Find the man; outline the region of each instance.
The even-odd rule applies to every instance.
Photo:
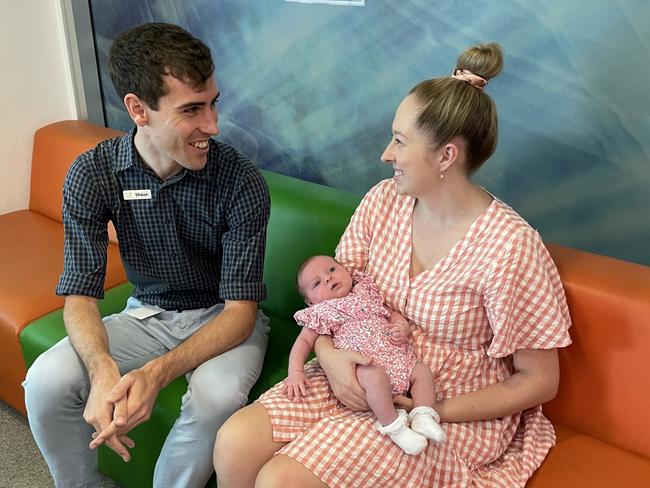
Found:
[[[65,296],[64,316],[68,337],[41,356],[30,369],[25,382],[27,408],[34,436],[59,487],[98,486],[96,446],[105,443],[128,462],[133,444],[127,432],[150,417],[158,391],[179,375],[186,374],[190,385],[182,400],[181,412],[162,449],[154,475],[154,487],[203,487],[212,473],[212,451],[216,431],[229,415],[246,403],[248,393],[259,375],[267,343],[268,322],[257,306],[266,293],[262,278],[266,229],[270,206],[268,189],[258,169],[232,148],[210,138],[218,134],[216,103],[219,95],[213,76],[214,66],[209,48],[178,26],[156,23],[139,26],[118,36],[108,56],[111,78],[136,127],[128,135],[101,143],[78,158],[69,170],[64,187],[65,263],[56,293]],[[109,221],[115,223],[124,267],[135,288],[124,311],[101,320],[96,301],[103,296]]]

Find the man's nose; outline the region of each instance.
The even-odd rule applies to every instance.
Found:
[[[200,131],[211,136],[216,136],[220,131],[218,125],[218,113],[214,110],[208,110],[204,116],[200,127]]]

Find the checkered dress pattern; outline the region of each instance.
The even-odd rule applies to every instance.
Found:
[[[267,186],[259,170],[229,145],[210,139],[207,165],[199,171],[184,170],[164,182],[142,162],[133,144],[134,128],[129,134],[100,143],[97,147],[81,155],[70,168],[64,185],[63,216],[65,231],[64,269],[56,289],[58,295],[81,295],[102,298],[106,264],[107,226],[109,219],[114,224],[120,244],[121,258],[129,279],[135,286],[133,296],[144,302],[170,310],[206,308],[225,300],[262,300],[267,296],[262,278],[267,224],[270,212],[270,200]],[[124,190],[149,190],[151,198],[125,199]]]
[[[419,359],[434,371],[438,399],[455,397],[503,380],[513,373],[512,353],[518,349],[552,348],[570,345],[568,331],[570,320],[559,275],[537,232],[509,207],[497,198],[471,226],[467,233],[434,268],[411,278],[409,274],[413,198],[396,194],[393,180],[385,180],[370,190],[355,213],[339,244],[336,257],[348,268],[362,270],[373,276],[388,305],[414,322],[420,328],[414,338]],[[260,400],[270,414],[275,442],[289,442],[279,452],[296,459],[331,487],[501,487],[506,488],[523,487],[555,441],[554,428],[543,415],[540,406],[508,417],[486,421],[443,424],[448,440],[442,445],[430,444],[421,455],[410,456],[376,430],[370,412],[354,412],[337,402],[318,363],[314,360],[306,366],[307,376],[314,386],[309,389],[307,400],[300,403],[289,402],[279,385],[268,391]]]

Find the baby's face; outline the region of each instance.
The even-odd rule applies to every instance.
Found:
[[[352,278],[349,272],[345,268],[332,258],[328,256],[317,256],[310,261],[303,269],[298,279],[298,285],[305,295],[306,300],[309,305],[316,304],[329,299],[343,297],[349,294],[352,288]]]

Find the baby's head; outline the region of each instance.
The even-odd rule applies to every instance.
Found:
[[[309,258],[302,263],[298,270],[297,279],[297,283],[299,291],[304,298],[306,303],[310,306],[329,299],[344,297],[351,292],[353,283],[352,276],[343,266],[330,256],[317,255]]]

